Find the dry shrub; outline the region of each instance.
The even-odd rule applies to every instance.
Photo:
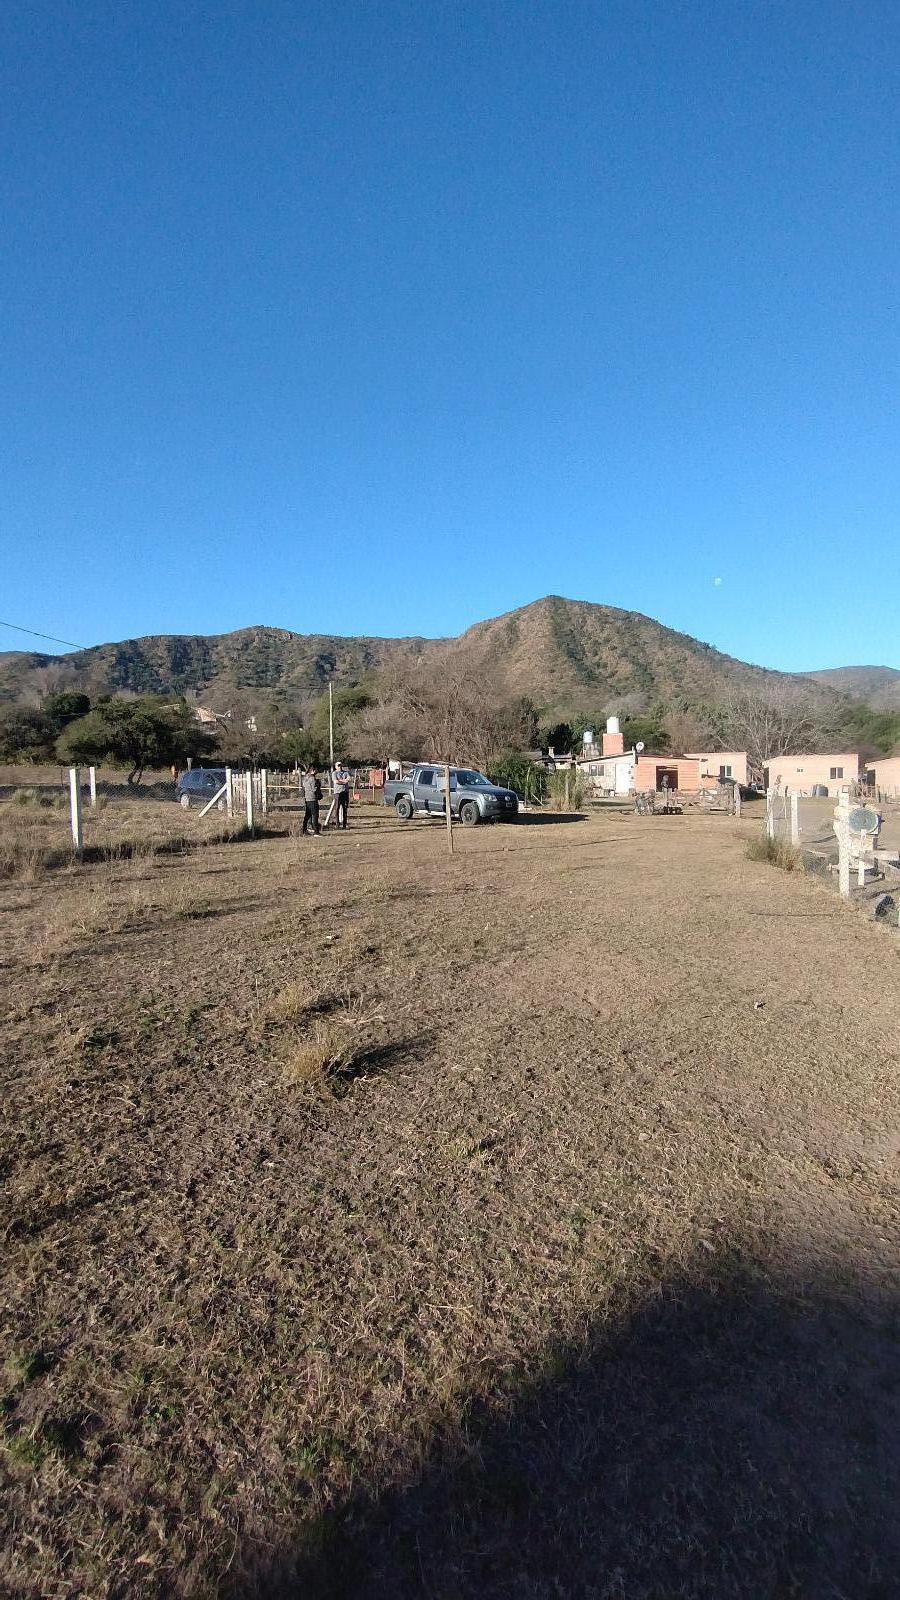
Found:
[[[280,1021],[289,1022],[298,1021],[325,1007],[330,999],[330,992],[306,976],[300,975],[285,986],[269,1003],[266,1009],[268,1015]]]
[[[0,878],[17,880],[25,882],[36,882],[42,877],[47,863],[47,846],[32,838],[22,837],[0,837]]]
[[[801,850],[785,840],[771,839],[766,836],[762,838],[756,838],[748,842],[746,853],[748,859],[766,862],[788,872],[804,870]]]
[[[335,1023],[318,1020],[311,1032],[293,1044],[283,1065],[283,1076],[288,1083],[300,1086],[317,1084],[327,1087],[349,1057],[346,1033]]]

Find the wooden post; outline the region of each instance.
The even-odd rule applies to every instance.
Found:
[[[739,820],[741,816],[742,801],[740,785],[736,783],[734,791],[734,814]]]
[[[451,805],[450,774],[450,767],[449,763],[445,766],[444,781],[448,850],[451,855],[454,851]]]
[[[568,814],[569,808],[569,769],[566,767],[564,788],[565,794],[565,810]]]
[[[268,808],[268,785],[267,768],[262,768],[260,774],[260,783],[261,787],[260,791],[261,811],[264,818],[267,816]]]
[[[96,788],[96,770],[95,766],[90,766],[89,771],[90,805],[92,809],[96,808],[97,799]]]
[[[71,826],[74,850],[79,860],[83,860],[83,832],[80,781],[80,770],[76,767],[70,767],[69,775]]]
[[[328,691],[329,689],[329,750],[330,768],[333,772],[334,764],[333,715],[333,688],[331,680],[329,680]]]
[[[254,814],[253,773],[250,771],[245,774],[246,792],[246,803],[247,825],[250,834],[254,835]]]
[[[791,842],[794,847],[798,847],[800,838],[799,811],[799,795],[793,793],[790,797],[790,814]]]
[[[229,766],[225,768],[225,788],[226,808],[228,817],[231,818],[233,814],[234,804],[232,770]]]

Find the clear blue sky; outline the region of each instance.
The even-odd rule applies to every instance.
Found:
[[[302,631],[444,634],[551,592],[639,609],[742,657],[785,668],[900,661],[898,618],[898,258],[900,7],[895,0],[222,0],[8,0],[0,13],[0,173],[5,240],[0,270],[0,616],[84,644],[150,632],[212,632],[261,621]],[[0,649],[30,647],[4,628]]]

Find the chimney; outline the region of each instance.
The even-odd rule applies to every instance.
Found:
[[[620,730],[619,719],[614,716],[607,719],[606,729],[602,736],[602,753],[603,757],[620,755],[624,753],[624,738]]]

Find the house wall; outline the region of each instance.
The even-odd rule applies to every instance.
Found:
[[[634,757],[632,753],[626,753],[617,759],[610,758],[580,759],[577,763],[578,769],[595,790],[608,794],[629,794],[634,786]]]
[[[882,759],[866,764],[870,770],[874,769],[876,790],[886,798],[895,799],[900,797],[900,755],[889,758]]]
[[[657,789],[657,769],[677,770],[677,790],[684,792],[696,792],[701,788],[699,765],[697,759],[684,757],[680,758],[649,755],[645,753],[637,758],[634,777],[634,787],[639,792],[645,792]]]
[[[824,754],[804,754],[774,757],[767,763],[767,782],[773,788],[778,781],[783,792],[786,788],[790,794],[809,795],[814,785],[825,785],[830,796],[838,796],[842,788],[859,780],[859,753],[828,753]],[[842,775],[832,779],[831,772],[833,768],[841,769]]]
[[[701,779],[708,777],[717,783],[720,766],[725,765],[731,768],[730,776],[740,785],[747,786],[749,780],[747,755],[745,751],[712,751],[714,752],[687,753],[685,759],[698,760]]]

